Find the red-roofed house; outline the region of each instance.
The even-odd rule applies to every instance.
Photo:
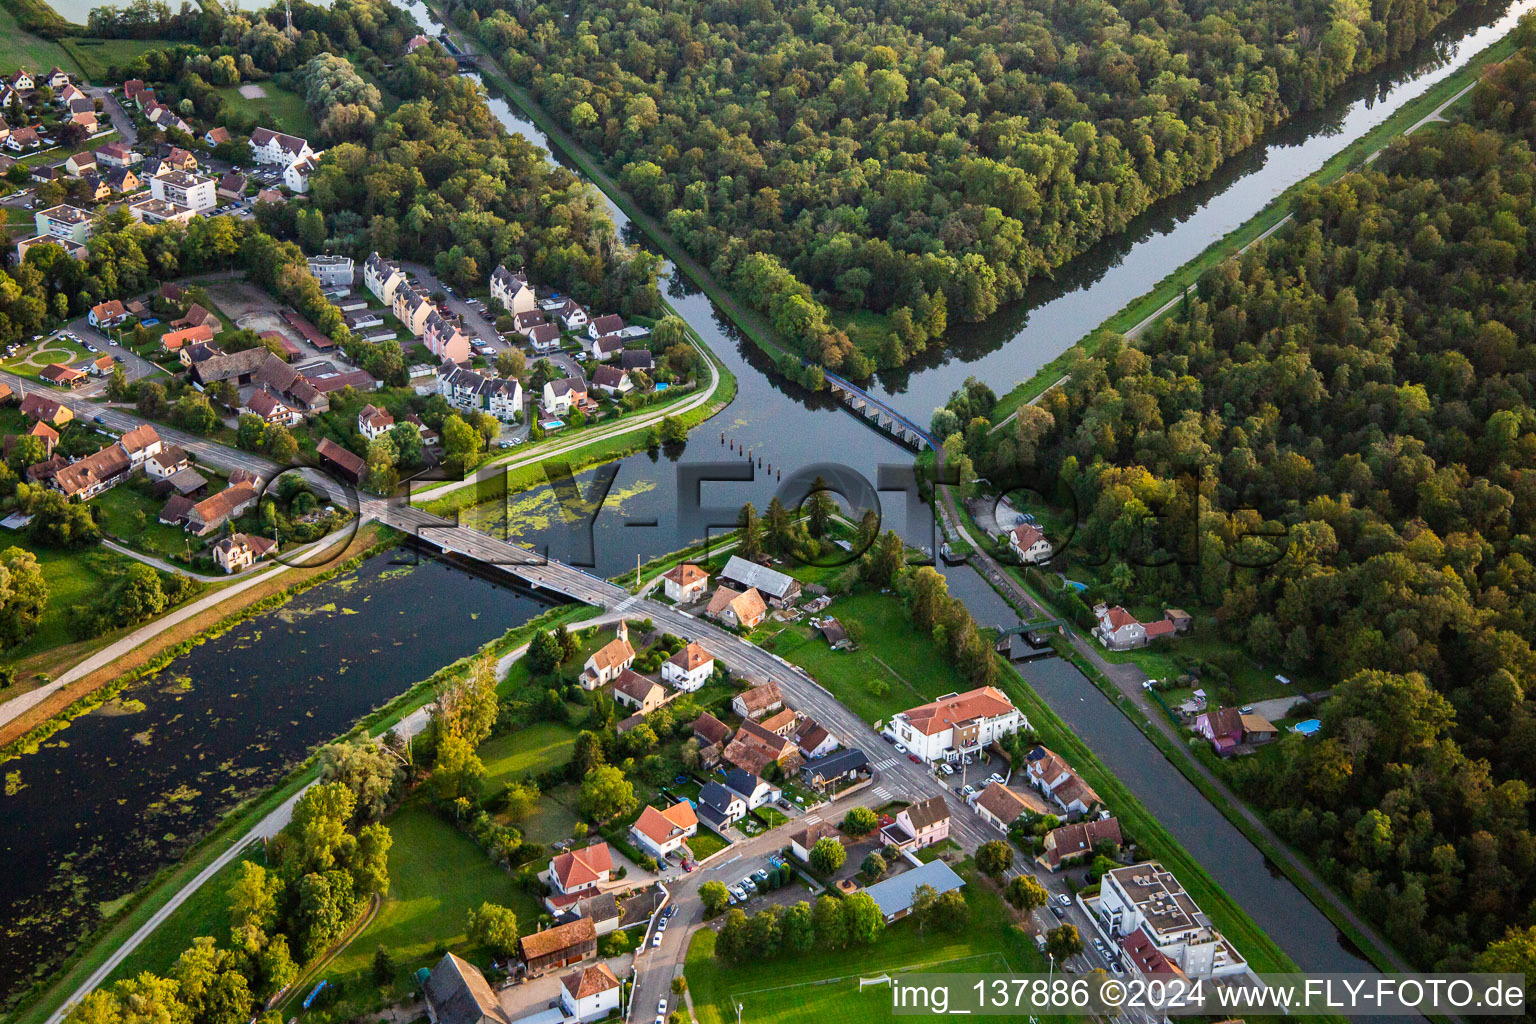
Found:
[[[663,584],[665,596],[676,603],[688,603],[702,597],[708,586],[709,574],[695,564],[683,563],[674,567],[663,575]]]
[[[582,849],[562,852],[549,861],[549,883],[557,894],[567,895],[596,890],[609,881],[613,867],[612,853],[606,843],[597,843]]]
[[[1029,524],[1022,524],[1008,531],[1008,543],[1010,548],[1023,564],[1036,564],[1049,558],[1052,550],[1043,531],[1036,526]]]
[[[698,821],[692,805],[685,801],[680,801],[663,811],[647,805],[630,829],[630,834],[641,848],[659,861],[683,846],[687,839],[697,833]]]

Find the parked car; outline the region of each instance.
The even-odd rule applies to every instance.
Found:
[[[908,759],[915,764],[922,764],[922,759],[918,755],[914,754],[908,754]]]
[[[1071,905],[1071,897],[1067,894],[1058,894],[1055,898],[1058,903],[1064,907]]]
[[[974,794],[975,790],[973,786],[969,784],[967,784],[962,787],[960,792],[965,796],[968,797]]]
[[[1053,905],[1050,909],[1054,916],[1059,920],[1065,920],[1065,912],[1059,907]]]
[[[940,770],[946,775],[954,775],[954,769],[947,763],[940,764]]]
[[[664,1016],[667,1010],[667,1001],[664,997],[659,1000],[657,1014]]]
[[[902,744],[898,742],[895,745],[895,749],[898,754],[907,754],[907,748]]]
[[[1240,714],[1251,714],[1254,712],[1254,708],[1251,704],[1240,708]]]
[[[652,948],[657,948],[661,944],[662,936],[658,931],[653,937],[651,945]]]

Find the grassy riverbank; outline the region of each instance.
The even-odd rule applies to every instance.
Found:
[[[1397,137],[1477,80],[1484,69],[1507,58],[1514,50],[1513,35],[1507,35],[1475,55],[1462,68],[1411,101],[1328,160],[1322,167],[1278,196],[1254,216],[1165,277],[1157,285],[1108,318],[1082,340],[1040,368],[1034,375],[1010,389],[998,402],[991,415],[993,423],[1002,421],[1066,374],[1078,351],[1092,355],[1107,334],[1125,334],[1138,329],[1143,330],[1178,307],[1178,299],[1187,287],[1193,287],[1205,271],[1238,254],[1281,226],[1298,196],[1308,188],[1329,183],[1358,168]]]
[[[113,918],[102,925],[65,969],[8,1015],[9,1024],[42,1024],[82,983],[193,880],[233,846],[243,842],[254,827],[319,775],[313,754],[267,792],[251,798],[230,814],[178,864],[167,868],[120,907]],[[467,671],[473,660],[486,651],[501,655],[525,643],[535,630],[581,619],[591,613],[589,606],[574,604],[551,609],[444,668],[369,714],[339,739],[357,735],[379,736],[430,700],[438,685],[451,676]],[[112,975],[121,978],[132,968],[162,971],[197,935],[220,922],[232,865],[211,877],[194,895],[172,912]]]

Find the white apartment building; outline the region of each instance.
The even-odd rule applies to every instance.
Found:
[[[150,179],[151,196],[155,200],[188,210],[196,214],[212,209],[217,205],[217,184],[214,178],[181,171],[173,171]]]
[[[1164,957],[1191,978],[1221,978],[1244,973],[1249,969],[1244,959],[1212,923],[1185,890],[1181,883],[1156,860],[1110,870],[1103,875],[1100,896],[1084,900],[1097,925],[1117,943],[1139,930]]]
[[[892,715],[884,731],[926,763],[958,760],[963,754],[975,753],[1000,738],[1029,727],[1028,719],[1017,710],[1000,690],[989,686],[961,693],[947,694],[930,703]]]

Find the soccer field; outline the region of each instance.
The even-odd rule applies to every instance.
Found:
[[[860,990],[859,975],[750,990],[730,992],[731,1004],[741,1003],[741,1024],[789,1024],[810,1021],[826,1024],[855,1024],[896,1019],[891,1007],[891,986],[886,982],[867,984]],[[899,966],[895,978],[914,977],[921,974],[986,973],[1012,973],[1003,953],[992,952],[929,964]],[[864,977],[871,980],[883,976],[877,971]]]

